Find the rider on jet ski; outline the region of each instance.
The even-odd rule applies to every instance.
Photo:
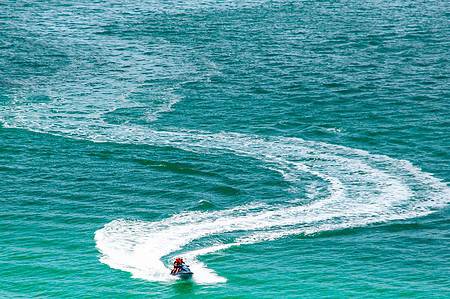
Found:
[[[176,258],[173,264],[173,268],[171,272],[172,275],[176,274],[183,268],[181,267],[184,263],[184,262],[182,258]]]

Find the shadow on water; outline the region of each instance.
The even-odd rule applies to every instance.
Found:
[[[195,285],[193,281],[189,280],[179,280],[181,281],[177,281],[173,286],[174,289],[177,295],[194,295],[195,289]]]

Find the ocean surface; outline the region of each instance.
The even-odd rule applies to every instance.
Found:
[[[0,298],[450,298],[450,1],[363,1],[147,0],[13,1],[0,1]],[[177,280],[168,275],[174,257],[183,256],[196,274],[190,282]]]

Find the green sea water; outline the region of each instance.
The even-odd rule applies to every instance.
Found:
[[[450,3],[446,1],[257,1],[253,0],[37,1],[8,1],[0,3],[0,298],[450,298],[450,80]],[[169,275],[172,259],[183,255],[194,272],[192,281],[179,281]]]

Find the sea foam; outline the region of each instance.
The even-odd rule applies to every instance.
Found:
[[[123,219],[112,221],[95,233],[96,246],[101,254],[100,261],[113,268],[129,272],[135,277],[152,281],[169,281],[173,279],[169,274],[170,259],[175,255],[184,255],[192,266],[197,283],[214,283],[227,281],[198,260],[199,256],[236,246],[269,241],[296,234],[311,234],[329,230],[335,230],[424,216],[447,204],[450,197],[448,186],[428,173],[424,172],[407,161],[394,159],[384,155],[375,155],[363,150],[297,138],[261,136],[228,132],[215,133],[195,130],[154,130],[151,126],[130,121],[110,123],[105,116],[119,109],[132,109],[140,105],[130,99],[130,95],[140,88],[129,85],[129,93],[110,101],[76,100],[71,97],[63,98],[51,97],[50,101],[29,103],[18,94],[9,105],[0,106],[0,123],[6,128],[19,128],[41,133],[97,142],[159,146],[168,146],[204,155],[219,152],[228,153],[257,160],[263,168],[280,173],[285,181],[294,187],[307,175],[319,185],[327,188],[326,192],[317,192],[312,183],[308,188],[308,194],[285,203],[267,204],[255,198],[254,202],[221,211],[210,211],[186,212],[180,215],[173,215],[162,221],[148,222]],[[171,111],[179,98],[166,101],[147,116],[148,121],[156,120],[159,114]],[[225,233],[232,233],[234,237],[231,241],[211,244],[204,241]],[[100,94],[101,98],[110,96]]]

